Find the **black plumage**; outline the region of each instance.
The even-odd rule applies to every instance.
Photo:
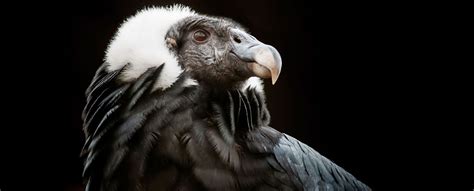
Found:
[[[172,87],[163,91],[151,91],[154,83],[161,71],[161,67],[150,69],[132,83],[119,83],[116,78],[122,70],[110,73],[105,72],[103,66],[98,72],[87,92],[88,104],[84,110],[85,128],[87,139],[84,150],[87,155],[84,172],[84,176],[88,182],[87,190],[237,190],[369,190],[365,185],[306,145],[287,135],[280,133],[268,126],[270,119],[263,95],[253,89],[220,91],[204,86],[182,86],[188,75],[183,74]]]

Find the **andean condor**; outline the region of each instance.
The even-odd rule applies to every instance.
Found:
[[[247,33],[243,27],[230,19],[201,15],[184,6],[177,5],[169,7],[159,7],[143,9],[123,23],[108,47],[103,65],[98,70],[86,92],[87,102],[83,112],[84,130],[86,141],[82,153],[85,159],[83,175],[87,191],[122,191],[203,190],[371,190],[367,186],[308,146],[290,136],[269,127],[270,116],[266,106],[261,78],[270,78],[274,84],[279,76],[282,65],[280,56],[276,49],[259,41]]]

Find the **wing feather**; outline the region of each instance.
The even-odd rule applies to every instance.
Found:
[[[274,151],[275,159],[276,157],[278,163],[286,172],[290,178],[292,183],[300,190],[370,190],[370,188],[358,180],[353,176],[305,144],[288,135],[283,134],[279,143],[275,146]]]

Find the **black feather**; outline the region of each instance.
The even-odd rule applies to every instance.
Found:
[[[351,175],[309,147],[293,138],[269,127],[270,117],[263,94],[253,89],[239,90],[235,89],[219,90],[207,85],[185,86],[184,82],[191,76],[184,72],[173,85],[165,90],[153,88],[162,71],[163,66],[149,69],[132,82],[123,82],[118,78],[125,67],[116,71],[106,72],[104,66],[100,68],[87,91],[87,102],[83,115],[86,138],[83,151],[85,158],[83,176],[87,183],[86,191],[115,190],[180,190],[316,190],[321,189],[346,190],[370,190]]]

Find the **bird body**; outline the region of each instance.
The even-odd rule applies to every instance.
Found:
[[[275,83],[281,68],[281,59],[276,49],[260,42],[245,32],[238,24],[229,20],[198,15],[182,5],[173,7],[145,9],[124,23],[109,46],[104,64],[99,68],[86,93],[87,101],[83,115],[86,140],[83,151],[85,158],[84,176],[88,191],[115,190],[157,191],[162,190],[370,190],[367,186],[308,146],[291,137],[270,127],[270,115],[266,105],[261,78],[271,78]]]

